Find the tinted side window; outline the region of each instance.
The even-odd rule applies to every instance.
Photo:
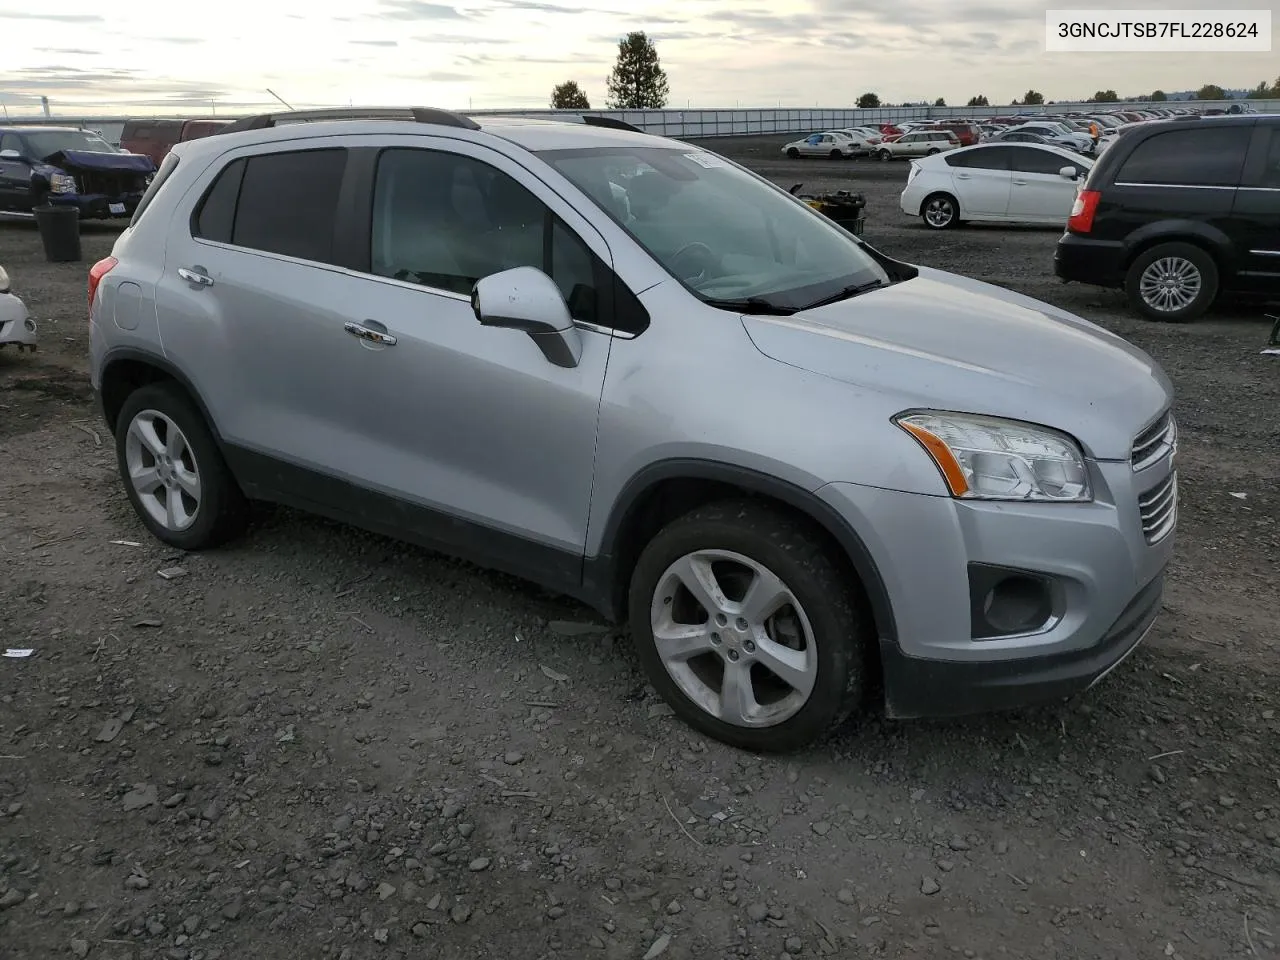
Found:
[[[1060,169],[1065,166],[1080,168],[1069,160],[1047,151],[1022,147],[1013,149],[1012,168],[1020,172],[1057,175]]]
[[[237,159],[222,170],[197,206],[192,225],[193,236],[217,242],[230,243],[232,238],[238,197],[246,163],[245,159]],[[166,161],[174,156],[170,154]]]
[[[238,246],[319,262],[331,261],[339,193],[348,152],[341,148],[333,148],[261,155],[249,158],[242,177],[231,242]]]
[[[1116,183],[1135,183],[1202,186],[1238,186],[1252,130],[1246,126],[1223,129],[1174,130],[1155,134],[1137,145],[1116,175]]]
[[[993,147],[957,152],[950,152],[943,154],[946,163],[951,166],[1005,171],[1010,169],[1010,160],[1011,148]]]
[[[140,201],[130,221],[130,225],[136,224],[166,181],[171,176],[179,162],[176,156],[170,154],[165,157]]]
[[[373,199],[371,269],[373,273],[467,296],[480,278],[519,266],[533,266],[545,271],[557,283],[575,320],[600,324],[597,283],[604,269],[586,245],[536,197],[507,174],[471,157],[424,149],[396,148],[384,150],[378,160]]]

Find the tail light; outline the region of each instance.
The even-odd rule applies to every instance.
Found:
[[[91,267],[88,277],[88,306],[91,313],[93,303],[101,281],[119,262],[112,255],[98,261]]]
[[[907,184],[910,184],[920,172],[920,166],[916,161],[912,161],[910,165]]]
[[[1102,194],[1094,190],[1083,189],[1078,191],[1067,224],[1067,230],[1073,233],[1086,234],[1091,232],[1096,211]]]

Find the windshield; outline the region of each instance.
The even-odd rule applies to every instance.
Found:
[[[752,305],[799,310],[853,288],[888,283],[888,274],[856,240],[829,219],[717,155],[702,151],[640,146],[543,151],[540,156],[584,192],[696,296],[717,306],[717,301],[753,301]]]
[[[78,151],[96,153],[117,153],[116,148],[100,137],[85,131],[44,131],[33,133],[28,132],[23,135],[35,158],[43,160],[61,151]]]

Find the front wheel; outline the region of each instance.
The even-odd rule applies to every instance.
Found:
[[[651,683],[684,721],[715,739],[743,749],[765,752],[793,751],[809,745],[840,725],[861,702],[866,688],[873,631],[856,602],[847,579],[821,538],[809,525],[770,505],[748,500],[723,502],[696,509],[666,526],[645,547],[633,572],[629,594],[629,618],[638,656]]]
[[[1140,254],[1130,266],[1126,276],[1125,289],[1131,304],[1146,318],[1166,322],[1186,322],[1198,318],[1208,310],[1217,294],[1219,281],[1218,267],[1212,257],[1200,247],[1183,242],[1172,242],[1158,245]]]
[[[927,151],[926,155],[931,156],[936,155],[941,152],[938,148],[931,148]]]
[[[787,156],[792,159],[796,159],[799,158],[800,154],[797,148],[789,148],[786,153]]]

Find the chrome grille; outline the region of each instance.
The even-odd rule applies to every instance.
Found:
[[[1162,540],[1172,532],[1176,524],[1178,503],[1178,493],[1176,472],[1170,475],[1140,496],[1138,502],[1142,528],[1145,538],[1149,544],[1154,544]]]
[[[1138,434],[1133,443],[1131,450],[1131,462],[1134,471],[1139,471],[1156,462],[1174,447],[1176,440],[1177,426],[1171,411],[1166,411],[1158,420]]]

